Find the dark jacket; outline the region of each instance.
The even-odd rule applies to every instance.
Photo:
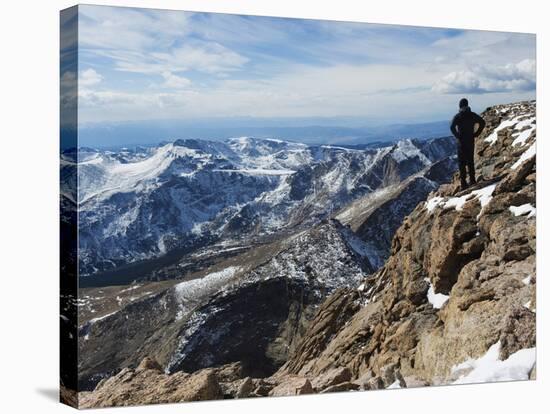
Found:
[[[475,138],[481,134],[486,124],[482,117],[471,111],[470,107],[464,107],[453,118],[450,128],[452,133],[459,142],[461,146],[473,148]],[[479,125],[478,129],[474,133],[475,124]]]

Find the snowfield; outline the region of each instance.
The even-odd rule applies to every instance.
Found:
[[[211,273],[201,278],[182,282],[178,284],[174,287],[177,296],[180,301],[183,301],[187,299],[193,299],[199,297],[207,291],[213,291],[226,284],[228,280],[234,276],[240,269],[239,267],[229,267],[220,271]]]

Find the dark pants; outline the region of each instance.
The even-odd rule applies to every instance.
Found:
[[[466,187],[466,168],[468,169],[468,173],[470,181],[470,186],[476,182],[475,176],[474,155],[474,145],[464,144],[458,144],[458,156],[460,176],[461,184]]]

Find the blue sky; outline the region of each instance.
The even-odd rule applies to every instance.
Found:
[[[79,5],[79,120],[82,124],[141,120],[249,117],[256,118],[313,117],[361,117],[396,123],[447,119],[455,112],[458,98],[468,96],[474,109],[480,111],[492,104],[535,98],[535,35],[413,27],[171,11]]]

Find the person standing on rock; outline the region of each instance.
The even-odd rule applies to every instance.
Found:
[[[467,98],[462,98],[459,103],[459,111],[453,118],[450,128],[452,133],[458,141],[458,156],[461,187],[462,191],[468,187],[466,180],[466,167],[468,172],[471,186],[476,183],[475,173],[474,156],[475,138],[481,134],[486,124],[483,118],[471,110]]]

